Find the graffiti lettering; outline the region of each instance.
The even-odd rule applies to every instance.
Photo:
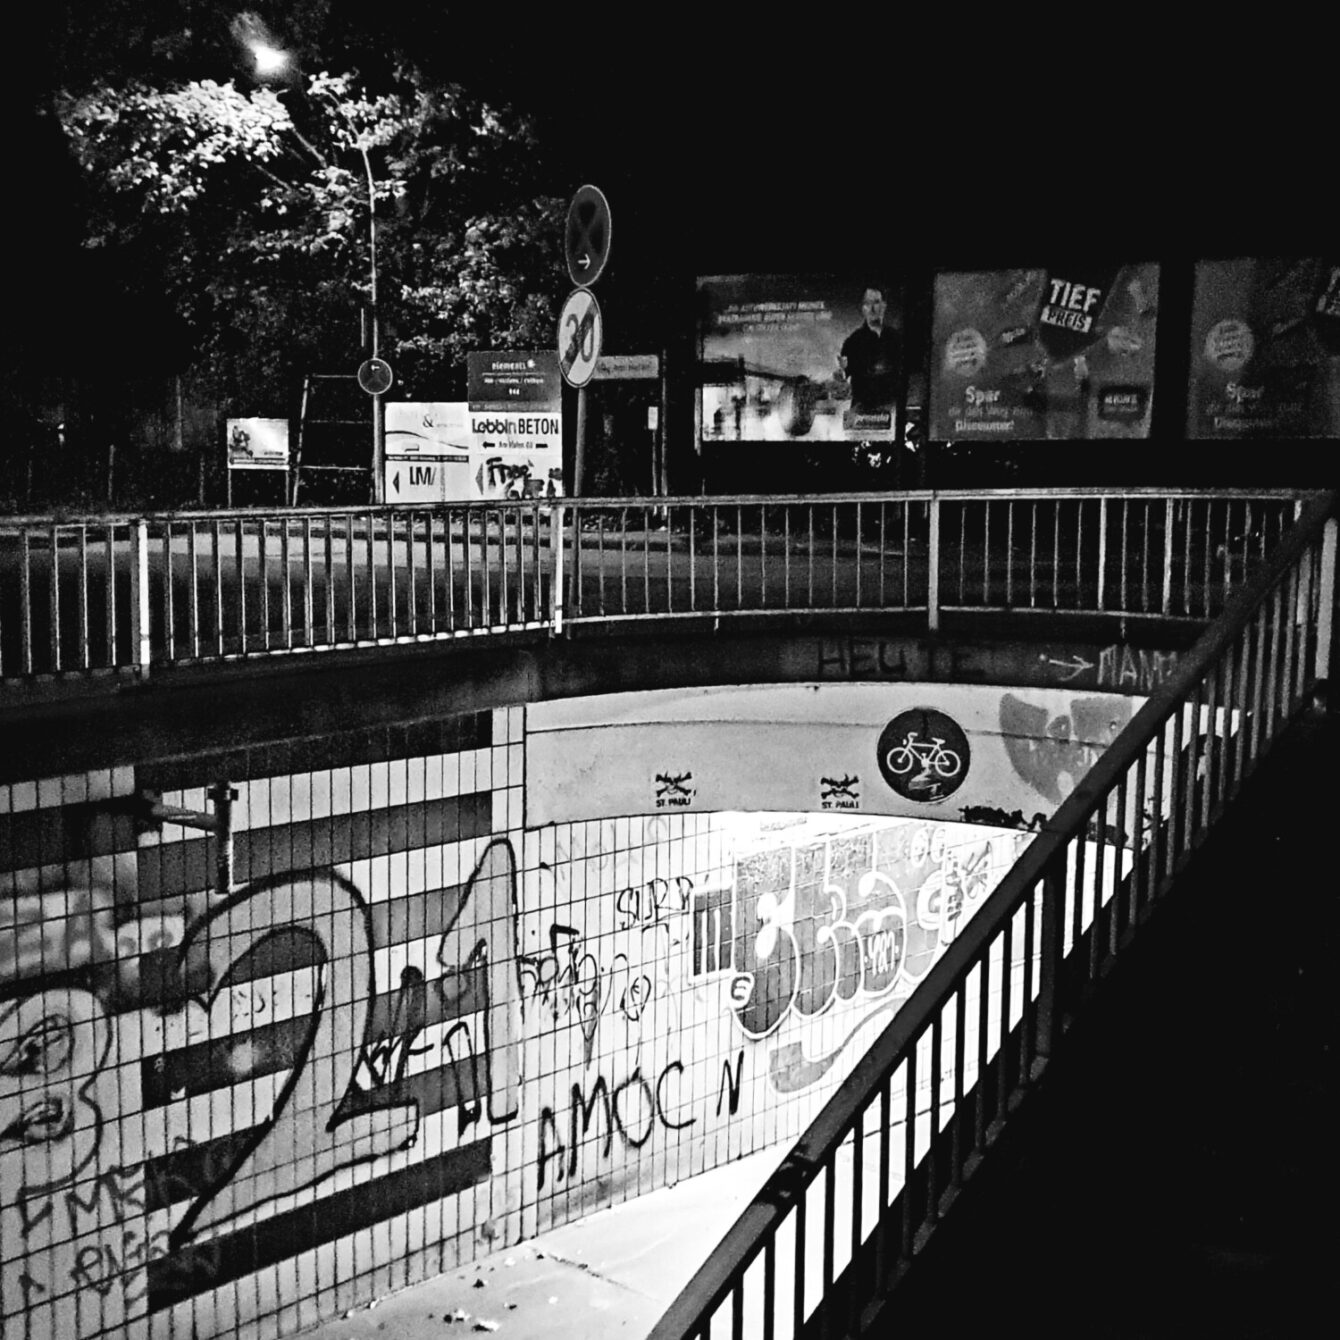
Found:
[[[1122,644],[1114,644],[1102,649],[1099,660],[1097,686],[1146,693],[1151,692],[1169,679],[1177,666],[1180,654],[1176,651],[1165,652],[1144,648],[1135,648]]]
[[[577,1019],[583,1031],[584,1064],[590,1065],[600,1019],[612,1010],[630,1026],[640,1025],[644,1015],[657,1001],[673,1001],[669,962],[670,940],[668,923],[657,920],[639,927],[636,939],[629,943],[631,952],[617,951],[606,966],[591,951],[585,950],[577,929],[556,923],[550,926],[550,951],[541,955],[518,955],[523,999],[539,1002],[555,1021]]]
[[[921,978],[937,951],[953,939],[965,914],[965,902],[982,894],[990,884],[992,861],[989,841],[968,849],[947,847],[944,826],[916,825],[757,854],[737,863],[731,1004],[743,1033],[756,1040],[772,1033],[792,1011],[809,1019],[823,1014],[837,1002],[882,997]],[[709,960],[710,944],[694,945],[694,964]],[[705,927],[707,919],[695,916],[695,938]]]
[[[984,673],[973,650],[959,645],[907,639],[847,637],[819,639],[817,643],[817,678],[824,680],[947,680],[955,682],[982,678]]]
[[[673,881],[658,877],[639,888],[623,888],[616,897],[616,910],[621,928],[641,921],[659,921],[668,905],[671,911],[681,912],[687,908],[693,889],[693,880],[686,876],[676,876]]]
[[[597,1076],[587,1095],[580,1083],[572,1085],[566,1144],[554,1109],[545,1106],[540,1115],[537,1166],[537,1189],[544,1189],[549,1165],[554,1163],[557,1181],[576,1176],[584,1140],[595,1123],[601,1158],[611,1158],[616,1135],[623,1144],[638,1150],[648,1143],[658,1123],[664,1130],[679,1131],[696,1124],[696,1117],[675,1121],[671,1115],[675,1104],[667,1094],[667,1081],[684,1073],[681,1061],[669,1062],[652,1083],[637,1066],[624,1081],[611,1089],[604,1076]],[[603,1115],[603,1136],[600,1119]]]
[[[722,1073],[717,1097],[715,1114],[720,1117],[724,1098],[727,1104],[727,1116],[735,1116],[738,1110],[740,1099],[743,1065],[745,1054],[742,1048],[738,1053],[733,1070],[729,1058],[722,1063]]]

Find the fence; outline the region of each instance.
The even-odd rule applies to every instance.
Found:
[[[932,630],[946,611],[1085,612],[1134,618],[1212,618],[1235,586],[1275,548],[1306,496],[1295,492],[1025,491],[987,492],[501,502],[433,507],[221,512],[74,519],[16,518],[0,522],[0,679],[15,680],[126,670],[143,675],[153,666],[529,630],[562,631],[566,624],[652,618],[889,611],[923,612]]]
[[[880,1320],[883,1304],[1044,1071],[1069,1020],[1144,924],[1277,737],[1329,676],[1335,597],[1337,498],[1314,498],[1266,568],[1230,605],[1079,785],[851,1074],[655,1328],[651,1340],[714,1336],[857,1335]]]

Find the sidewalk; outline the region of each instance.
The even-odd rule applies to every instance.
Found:
[[[790,1148],[786,1142],[668,1188],[638,1198],[491,1255],[298,1334],[306,1340],[445,1340],[492,1332],[504,1340],[588,1340],[596,1336],[644,1337]]]

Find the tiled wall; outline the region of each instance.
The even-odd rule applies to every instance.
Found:
[[[273,1334],[328,1316],[574,1217],[795,1135],[1014,857],[1017,835],[868,817],[856,826],[713,814],[671,814],[524,828],[522,708],[501,708],[443,721],[0,786],[0,1312],[4,1337]],[[225,779],[236,787],[233,893],[215,895],[213,840],[190,828],[147,821],[134,797],[153,791],[165,805],[208,811],[207,786]]]

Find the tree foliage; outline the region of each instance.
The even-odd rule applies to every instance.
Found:
[[[489,104],[458,85],[434,85],[403,65],[383,74],[375,88],[356,73],[296,74],[279,88],[200,78],[178,82],[104,79],[58,97],[57,113],[89,190],[85,244],[113,258],[129,300],[159,296],[180,320],[176,359],[205,367],[230,403],[245,394],[249,413],[279,410],[304,372],[351,371],[367,348],[360,336],[359,307],[371,301],[370,180],[376,213],[377,300],[383,356],[394,365],[401,387],[422,399],[458,393],[467,350],[550,344],[560,283],[561,201],[543,177],[541,148],[529,120],[505,107]]]

